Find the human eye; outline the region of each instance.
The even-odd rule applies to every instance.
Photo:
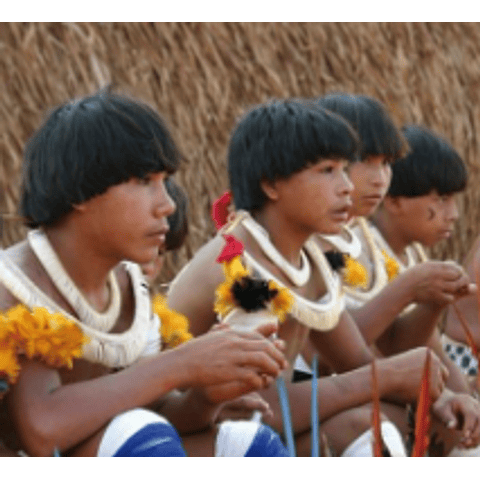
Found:
[[[152,180],[152,176],[148,174],[142,177],[137,177],[136,179],[136,183],[140,185],[150,185],[150,184]]]

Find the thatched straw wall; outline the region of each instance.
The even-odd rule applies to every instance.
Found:
[[[461,198],[462,217],[456,236],[435,251],[435,255],[461,258],[479,230],[479,189],[475,187],[480,175],[477,162],[480,127],[480,26],[476,24],[317,24],[0,24],[0,210],[15,213],[18,197],[18,185],[22,146],[41,119],[45,110],[68,98],[88,93],[109,82],[153,104],[167,119],[189,163],[178,175],[178,182],[188,190],[191,201],[191,233],[188,243],[175,257],[168,260],[165,276],[171,276],[213,232],[209,211],[212,200],[226,188],[225,152],[230,129],[245,107],[272,97],[313,96],[340,90],[373,95],[384,101],[398,122],[421,122],[445,135],[459,151],[469,166],[471,180],[469,189]],[[3,233],[4,247],[25,234],[15,220],[6,220]]]

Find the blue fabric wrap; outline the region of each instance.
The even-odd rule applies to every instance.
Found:
[[[125,442],[115,454],[114,457],[185,457],[186,453],[182,445],[180,437],[172,425],[164,423],[152,423],[143,428]]]
[[[279,435],[272,429],[265,425],[261,424],[250,446],[245,455],[245,457],[287,457],[290,455],[282,442]]]

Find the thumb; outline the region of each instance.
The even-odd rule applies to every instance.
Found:
[[[456,428],[457,426],[458,421],[456,416],[454,413],[450,403],[447,403],[445,406],[437,411],[437,414],[442,422],[446,425],[447,428],[452,429]]]

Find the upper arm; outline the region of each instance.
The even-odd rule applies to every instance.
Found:
[[[199,250],[193,258],[182,270],[172,282],[167,296],[169,307],[185,315],[190,320],[190,330],[195,337],[209,330],[216,320],[216,315],[214,311],[215,290],[220,283],[224,281],[224,277],[221,265],[215,261],[222,246],[223,238],[216,237]]]
[[[373,355],[362,336],[356,324],[348,312],[344,311],[341,315],[339,322],[335,328],[329,331],[324,332],[313,330],[310,333],[310,338],[313,344],[335,371],[339,373],[351,370],[364,365],[372,361]]]
[[[57,371],[44,365],[38,361],[23,359],[21,363],[21,371],[18,380],[11,388],[7,398],[9,413],[15,426],[15,430],[22,443],[30,454],[37,454],[41,450],[45,432],[51,427],[49,420],[50,414],[48,407],[48,400],[50,393],[61,385],[60,377]]]

